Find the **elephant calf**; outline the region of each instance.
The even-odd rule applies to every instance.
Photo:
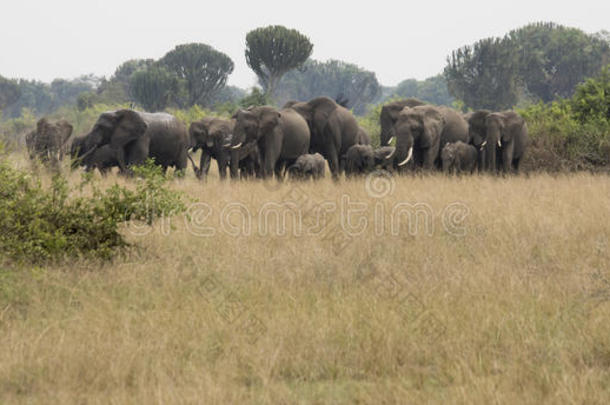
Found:
[[[374,150],[373,152],[375,164],[375,167],[388,171],[392,171],[394,169],[393,165],[394,161],[390,158],[395,154],[395,147],[391,146],[383,146]]]
[[[324,177],[326,162],[322,155],[319,152],[314,154],[306,154],[299,156],[294,164],[287,169],[291,179],[309,180],[311,178],[316,180]]]
[[[462,172],[466,172],[473,173],[477,164],[478,154],[477,149],[473,146],[460,141],[452,143],[447,143],[441,152],[441,156],[443,172],[447,173],[450,172],[454,172],[458,174]]]
[[[346,176],[348,177],[365,174],[373,171],[375,167],[375,161],[373,148],[369,145],[352,145],[347,151],[345,158],[345,168]]]

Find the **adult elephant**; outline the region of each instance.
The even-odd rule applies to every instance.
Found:
[[[84,150],[80,158],[85,160],[99,148],[105,145],[109,145],[122,172],[127,172],[129,166],[143,164],[148,157],[154,158],[156,164],[160,165],[164,171],[172,165],[177,170],[184,170],[187,164],[190,141],[185,125],[172,115],[165,113],[150,113],[140,112],[128,109],[122,109],[101,114],[89,134],[87,134],[82,145]]]
[[[345,155],[350,147],[358,143],[359,125],[351,112],[328,97],[320,97],[306,102],[289,102],[284,106],[294,108],[306,121],[311,132],[311,138],[310,153],[321,153],[328,162],[333,179],[337,180],[344,163]]]
[[[236,178],[238,173],[240,158],[244,156],[244,151],[248,151],[255,147],[259,154],[261,167],[261,174],[263,178],[271,177],[274,172],[280,180],[283,176],[283,170],[286,165],[292,165],[299,156],[307,153],[310,146],[310,133],[308,125],[304,118],[291,108],[286,108],[279,111],[269,106],[260,106],[238,111],[234,116],[236,122],[231,143],[231,177]]]
[[[518,173],[521,161],[529,144],[529,138],[527,125],[524,119],[517,113],[513,111],[497,112],[491,112],[487,110],[480,110],[471,115],[469,121],[469,131],[471,142],[479,151],[479,159],[482,164],[482,168],[490,172],[501,170],[505,173],[511,171]]]
[[[201,149],[200,168],[199,176],[204,177],[208,175],[211,159],[214,158],[217,162],[220,178],[225,179],[231,156],[229,149],[235,124],[235,120],[226,120],[218,118],[207,117],[192,123],[189,128],[189,134],[191,141],[191,145],[194,151]]]
[[[380,146],[388,146],[391,138],[390,132],[397,121],[402,110],[406,107],[412,107],[424,105],[427,103],[415,98],[405,98],[407,99],[397,100],[386,104],[382,107],[380,115],[380,124],[381,128],[380,139]]]
[[[440,151],[447,143],[460,141],[469,143],[468,124],[458,112],[447,107],[439,106],[424,105],[413,107],[406,107],[402,110],[396,123],[390,132],[391,138],[396,136],[396,146],[395,153],[387,158],[396,160],[398,168],[404,166],[413,158],[416,167],[421,167],[428,171],[436,166],[439,170],[441,166],[440,157]]]
[[[371,140],[370,136],[367,131],[363,128],[359,126],[357,144],[362,145],[369,145],[371,144]]]
[[[54,168],[58,168],[60,162],[63,158],[67,143],[72,133],[73,129],[72,125],[65,120],[61,120],[54,122],[50,122],[47,118],[42,118],[37,122],[36,129],[26,135],[26,145],[31,159],[39,159],[42,163],[47,164]]]

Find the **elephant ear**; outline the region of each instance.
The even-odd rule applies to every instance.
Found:
[[[62,143],[63,144],[69,139],[72,134],[73,130],[73,126],[67,121],[65,120],[61,120],[57,122],[57,125],[60,131]]]
[[[143,119],[140,114],[135,111],[127,109],[123,109],[125,110],[120,110],[115,113],[117,118],[117,127],[122,129],[129,133],[129,137],[135,139],[140,138],[146,131],[148,127],[147,123]]]
[[[327,97],[321,97],[313,100],[309,102],[313,112],[312,123],[312,127],[318,134],[322,134],[331,115],[338,107],[335,101]]]
[[[434,109],[430,109],[425,112],[422,118],[424,137],[420,141],[419,146],[423,148],[427,148],[431,147],[434,139],[440,139],[441,134],[444,126],[444,119],[440,113],[440,112]]]

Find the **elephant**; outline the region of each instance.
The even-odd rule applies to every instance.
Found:
[[[37,122],[36,129],[26,135],[26,145],[31,159],[39,159],[43,164],[47,164],[51,167],[56,169],[59,167],[59,163],[63,158],[68,142],[73,130],[73,126],[63,119],[56,122],[51,122],[45,118],[42,118]]]
[[[369,145],[371,144],[371,140],[370,136],[367,131],[363,128],[359,126],[358,134],[358,138],[357,143],[360,145]]]
[[[512,171],[518,174],[521,161],[530,142],[526,122],[519,114],[513,111],[497,112],[491,112],[487,110],[481,110],[473,113],[469,120],[469,132],[472,144],[479,149],[479,160],[483,169],[490,172],[501,170],[505,173]]]
[[[201,148],[200,171],[197,177],[206,177],[209,171],[211,158],[214,158],[217,162],[220,178],[225,180],[227,167],[229,166],[231,157],[230,150],[231,140],[235,124],[235,120],[227,120],[216,118],[207,117],[192,123],[189,128],[190,143],[194,151]]]
[[[261,177],[270,178],[274,172],[278,179],[282,180],[284,167],[292,165],[298,157],[308,152],[310,145],[310,133],[307,123],[304,118],[291,108],[286,108],[279,111],[269,106],[260,106],[238,111],[234,116],[236,122],[233,136],[231,142],[231,177],[236,178],[240,158],[243,154],[242,150],[257,146],[261,165]]]
[[[314,154],[306,154],[299,156],[294,164],[287,169],[291,179],[309,180],[310,179],[317,180],[323,178],[326,164],[325,160],[321,154],[316,153]]]
[[[398,119],[400,113],[404,107],[412,107],[424,105],[427,103],[415,98],[409,98],[405,99],[394,101],[384,105],[381,110],[380,117],[381,134],[380,135],[380,146],[388,146],[391,138],[390,131]]]
[[[114,152],[110,145],[103,145],[95,150],[96,151],[91,154],[90,163],[86,170],[91,170],[97,168],[104,177],[113,167],[118,167],[119,165]]]
[[[477,165],[478,149],[472,145],[460,141],[452,143],[447,143],[444,147],[441,152],[442,168],[444,173],[454,173],[458,174],[465,172],[473,173]]]
[[[369,145],[354,145],[349,148],[346,154],[346,164],[345,169],[346,177],[358,176],[372,172],[375,167],[374,149]]]
[[[447,107],[427,105],[412,107],[406,107],[402,110],[396,123],[390,132],[391,138],[396,136],[396,149],[394,154],[389,156],[388,160],[395,159],[399,168],[405,165],[413,158],[415,167],[420,167],[427,171],[436,167],[440,169],[440,152],[446,143],[461,141],[467,143],[469,139],[468,124],[458,112]]]
[[[86,161],[89,155],[93,154],[96,149],[104,145],[109,145],[112,149],[121,172],[128,173],[130,166],[143,164],[148,157],[153,158],[156,164],[162,167],[165,172],[171,165],[177,170],[183,170],[187,167],[188,152],[190,141],[186,128],[183,123],[170,114],[164,113],[152,113],[140,112],[128,109],[102,113],[90,132],[85,137],[82,147],[83,151],[80,158]]]
[[[319,97],[306,102],[289,101],[284,107],[294,108],[307,121],[311,134],[310,153],[321,153],[329,163],[329,167],[334,180],[338,179],[345,162],[345,155],[350,147],[358,143],[359,125],[351,112],[328,97]]]
[[[393,171],[394,167],[393,166],[393,161],[387,158],[395,153],[395,147],[391,146],[383,146],[374,150],[373,154],[375,162],[375,167],[384,170],[389,171]]]

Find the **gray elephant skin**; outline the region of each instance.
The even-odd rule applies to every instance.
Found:
[[[381,170],[392,171],[394,170],[394,161],[388,157],[392,156],[395,152],[395,147],[391,146],[383,146],[374,150],[373,154],[375,162],[375,167],[381,169]]]
[[[326,165],[326,161],[320,153],[316,153],[314,154],[307,154],[299,156],[294,164],[288,167],[288,172],[291,179],[300,180],[307,180],[311,179],[316,180],[323,178]]]
[[[358,143],[359,135],[359,127],[355,118],[351,112],[328,97],[321,97],[305,102],[288,102],[285,107],[291,107],[305,118],[311,132],[310,153],[321,153],[328,162],[333,179],[337,180],[344,163],[345,155],[350,147]]]
[[[380,115],[380,124],[381,128],[380,139],[380,146],[388,146],[391,138],[390,131],[397,121],[402,110],[406,107],[412,107],[424,105],[427,103],[415,98],[404,99],[395,101],[386,104],[382,107]]]
[[[460,113],[450,108],[427,105],[413,107],[406,107],[402,110],[396,123],[390,132],[392,137],[396,136],[396,149],[394,154],[389,157],[397,162],[398,167],[404,166],[413,158],[415,168],[420,167],[427,171],[436,168],[441,169],[440,152],[446,143],[461,141],[468,144],[469,138],[468,125]]]
[[[207,117],[192,123],[189,128],[190,142],[194,152],[201,148],[201,156],[198,177],[206,177],[209,171],[210,163],[212,158],[216,160],[220,178],[225,180],[227,169],[230,163],[230,148],[232,136],[235,124],[235,120],[227,120],[211,117]]]
[[[362,175],[372,172],[375,168],[375,160],[373,148],[369,145],[354,145],[347,150],[346,157],[346,162],[345,169],[346,177],[350,177]]]
[[[472,174],[477,166],[477,162],[478,152],[477,148],[469,144],[460,141],[452,143],[447,143],[444,147],[441,152],[442,168],[444,173],[456,173],[454,174],[468,173]]]
[[[90,132],[85,137],[81,146],[80,158],[85,161],[99,148],[105,145],[109,145],[122,172],[127,173],[129,166],[143,164],[148,157],[154,158],[156,164],[161,166],[165,172],[171,165],[177,170],[184,170],[187,164],[190,142],[186,127],[175,117],[166,113],[148,113],[124,109],[101,114]]]
[[[526,121],[519,114],[513,111],[497,112],[491,112],[484,109],[473,113],[469,119],[469,131],[472,144],[479,149],[479,157],[484,170],[494,173],[499,170],[505,173],[511,172],[518,173],[522,159],[530,142]]]
[[[42,118],[37,123],[36,129],[26,135],[26,145],[30,158],[40,160],[43,164],[47,164],[54,168],[58,168],[60,162],[63,158],[68,142],[73,130],[73,126],[65,120],[61,120],[54,122],[50,122],[47,118]]]
[[[371,140],[370,136],[367,131],[363,128],[359,126],[358,135],[357,144],[362,145],[369,145],[371,144]]]
[[[298,157],[308,152],[310,144],[310,132],[307,123],[303,117],[291,108],[286,108],[279,111],[269,106],[250,107],[246,110],[239,110],[234,116],[236,121],[235,128],[231,143],[231,177],[236,179],[239,167],[239,158],[243,150],[255,147],[258,151],[261,167],[261,174],[263,178],[270,178],[274,172],[278,179],[282,179],[284,168],[293,164]]]

